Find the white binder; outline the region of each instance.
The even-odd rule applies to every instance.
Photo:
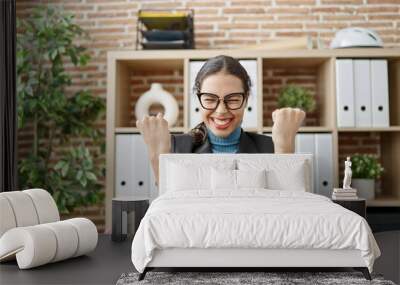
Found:
[[[257,128],[257,102],[258,98],[257,89],[258,82],[257,73],[257,60],[239,60],[240,64],[245,68],[251,80],[252,84],[250,91],[250,95],[248,101],[247,107],[244,114],[242,125],[243,128]],[[189,66],[189,91],[190,89],[189,98],[189,127],[192,128],[201,122],[201,117],[200,112],[201,106],[198,99],[196,94],[192,91],[194,86],[197,74],[203,65],[204,65],[205,61],[190,61]]]
[[[158,187],[156,184],[156,182],[154,172],[152,168],[151,163],[149,163],[149,178],[150,198],[150,204],[157,196],[158,198]]]
[[[316,166],[315,145],[315,134],[309,134],[299,133],[296,135],[295,142],[295,152],[298,153],[309,153],[313,154],[313,167],[314,171],[313,176],[313,192],[315,192],[317,188],[317,183]]]
[[[244,68],[247,72],[250,78],[252,85],[250,91],[247,107],[244,114],[242,125],[243,128],[257,128],[257,112],[258,114],[257,105],[258,98],[257,89],[258,84],[257,71],[257,60],[239,60],[240,63]]]
[[[147,148],[140,134],[118,134],[116,137],[116,147],[115,154],[116,152],[115,171],[115,197],[134,196],[149,196],[149,161],[147,152]]]
[[[372,109],[372,127],[389,127],[389,118],[388,85],[388,73],[387,60],[374,60],[376,59],[370,61],[371,81],[371,87]]]
[[[351,59],[337,59],[336,62],[336,83],[337,117],[338,127],[355,127],[354,104],[354,93],[353,70],[353,63]]]
[[[201,118],[200,112],[201,106],[196,94],[193,90],[197,74],[203,65],[204,65],[205,61],[190,61],[189,64],[189,119],[189,128],[193,128],[202,121]]]
[[[330,197],[333,189],[333,165],[332,134],[315,134],[315,157],[316,165],[315,170],[317,187],[315,193]]]
[[[370,60],[366,59],[353,59],[354,77],[354,88],[355,110],[355,127],[371,127],[372,125],[371,95],[371,91],[370,84],[371,80],[370,71]]]

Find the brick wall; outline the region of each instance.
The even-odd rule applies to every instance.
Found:
[[[248,44],[262,43],[270,39],[312,35],[315,40],[318,36],[327,45],[338,29],[351,26],[373,28],[380,34],[387,47],[400,46],[400,0],[244,0],[154,1],[112,0],[17,0],[17,17],[29,17],[30,13],[29,9],[41,3],[59,5],[66,11],[76,15],[76,22],[89,33],[91,39],[83,42],[89,49],[92,59],[91,63],[85,68],[77,69],[70,65],[67,70],[72,74],[74,86],[68,91],[84,88],[91,90],[96,96],[106,97],[106,52],[110,50],[135,47],[136,31],[136,17],[138,9],[155,8],[192,8],[195,12],[195,40],[196,48],[231,48],[244,47]],[[269,105],[268,98],[276,99],[277,89],[286,79],[276,78],[276,70],[267,70],[264,104],[266,111],[265,120],[271,125],[268,117],[274,106],[273,100]],[[83,209],[78,209],[76,214],[87,216],[95,219],[101,231],[104,223],[104,212],[103,205]],[[309,87],[313,93],[316,84],[313,70],[307,70],[296,79],[291,76],[287,77]],[[28,128],[19,132],[19,144],[20,156],[25,155],[33,132]],[[131,98],[135,98],[150,83],[144,79],[139,79],[140,75],[132,75],[131,80],[143,86],[137,89],[132,88]],[[353,144],[348,142],[353,134],[340,135],[341,144],[349,147]],[[307,125],[318,125],[318,114],[311,114],[307,120]],[[172,86],[166,87],[176,93],[179,99],[183,91]],[[347,152],[351,153],[351,149],[340,149],[341,161]],[[373,149],[377,147],[377,142],[366,139]],[[105,123],[104,119],[98,123],[98,127],[104,129]],[[104,164],[104,157],[100,157],[98,162]]]

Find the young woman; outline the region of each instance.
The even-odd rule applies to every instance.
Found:
[[[188,133],[180,135],[170,135],[167,122],[160,113],[156,116],[147,116],[135,122],[144,138],[149,154],[156,180],[158,183],[158,159],[160,154],[165,153],[268,153],[293,153],[295,136],[305,116],[304,111],[296,108],[284,108],[275,110],[272,114],[273,124],[271,137],[243,131],[241,125],[250,93],[251,81],[246,71],[238,60],[228,56],[220,55],[206,61],[196,76],[194,90],[200,102],[202,122]]]

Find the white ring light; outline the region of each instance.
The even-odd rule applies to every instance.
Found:
[[[140,120],[146,115],[149,115],[149,110],[151,105],[156,104],[161,104],[164,108],[164,118],[168,123],[169,127],[173,126],[176,122],[178,118],[179,110],[178,103],[174,96],[169,93],[163,89],[160,83],[152,83],[150,90],[141,95],[138,101],[136,102],[135,111],[136,118]]]

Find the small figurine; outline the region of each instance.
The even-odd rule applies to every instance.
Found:
[[[352,163],[349,156],[346,160],[345,163],[345,167],[343,183],[343,187],[341,188],[335,188],[333,189],[332,198],[334,200],[357,200],[358,198],[357,193],[357,189],[351,187],[352,170],[351,169]]]
[[[351,167],[352,163],[349,156],[348,158],[347,156],[347,160],[345,162],[345,167],[343,183],[343,189],[352,189],[351,184],[352,172]]]

